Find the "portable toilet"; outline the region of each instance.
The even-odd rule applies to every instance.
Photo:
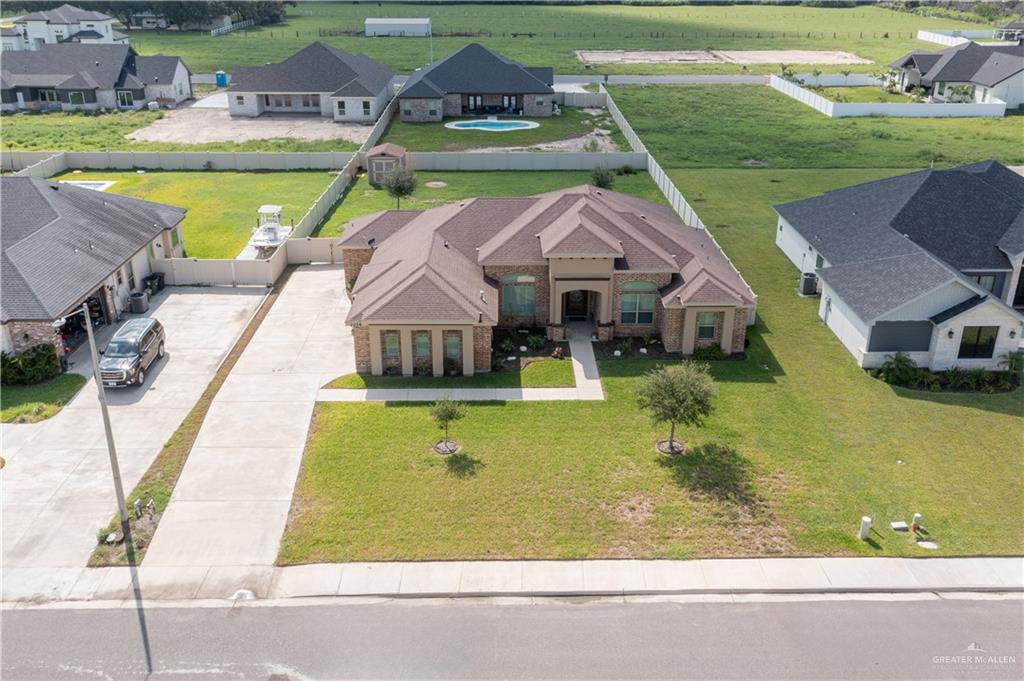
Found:
[[[222,70],[218,70],[215,74],[215,83],[218,88],[225,87],[228,85],[228,78],[226,72]]]
[[[406,149],[399,145],[391,143],[384,143],[371,148],[366,155],[368,179],[372,185],[379,186],[383,181],[384,177],[395,169],[406,165]]]

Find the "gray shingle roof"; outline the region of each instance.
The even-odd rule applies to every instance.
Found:
[[[53,9],[39,11],[25,15],[19,19],[17,23],[21,23],[29,21],[44,21],[49,23],[62,24],[77,23],[81,21],[103,21],[113,18],[103,13],[83,9],[69,4],[65,4]]]
[[[177,65],[181,60],[178,56],[158,55],[134,57],[134,69],[136,78],[145,85],[164,84],[170,84],[173,80]]]
[[[59,317],[93,290],[109,275],[163,231],[179,223],[184,217],[185,209],[33,178],[6,177],[0,180],[0,220],[3,224],[0,278],[3,294],[0,309],[1,320],[51,320]]]
[[[0,26],[0,36],[7,37],[19,37],[21,34],[19,30],[15,27],[11,26]]]
[[[930,320],[936,325],[940,324],[974,308],[986,301],[987,296],[976,295],[943,311],[931,317]]]
[[[62,89],[96,89],[107,90],[117,87],[139,89],[156,81],[170,83],[180,57],[158,55],[141,57],[127,44],[89,44],[65,42],[57,44],[43,44],[39,50],[6,52],[1,64],[3,87],[58,87]]]
[[[937,82],[969,82],[989,87],[1001,82],[1024,70],[1024,45],[983,45],[973,42],[969,42],[946,48],[937,52],[912,52],[891,63],[891,68],[902,68],[909,63],[915,64],[922,75],[922,81],[925,86]]]
[[[479,44],[472,43],[417,71],[410,76],[399,93],[399,98],[438,98],[446,93],[473,94],[551,94],[553,77],[551,68],[526,67]]]
[[[328,93],[338,97],[375,97],[390,84],[394,74],[390,69],[362,54],[350,54],[316,41],[281,62],[258,67],[239,67],[232,72],[230,91],[239,92],[277,92]]]

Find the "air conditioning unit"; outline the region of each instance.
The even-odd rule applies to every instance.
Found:
[[[813,296],[818,294],[818,278],[816,274],[812,272],[804,272],[801,277],[799,290],[801,295],[808,296]]]

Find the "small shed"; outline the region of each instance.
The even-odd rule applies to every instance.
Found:
[[[432,34],[430,18],[366,18],[364,22],[365,35],[369,37],[385,36],[390,37],[426,37]]]
[[[366,157],[369,183],[378,187],[382,182],[385,176],[397,168],[406,168],[406,149],[399,145],[391,143],[383,143],[372,148],[367,152]]]

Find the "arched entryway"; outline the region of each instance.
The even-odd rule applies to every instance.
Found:
[[[597,320],[599,315],[601,294],[596,291],[577,289],[563,293],[561,304],[562,315],[561,323],[588,321],[592,322]]]

